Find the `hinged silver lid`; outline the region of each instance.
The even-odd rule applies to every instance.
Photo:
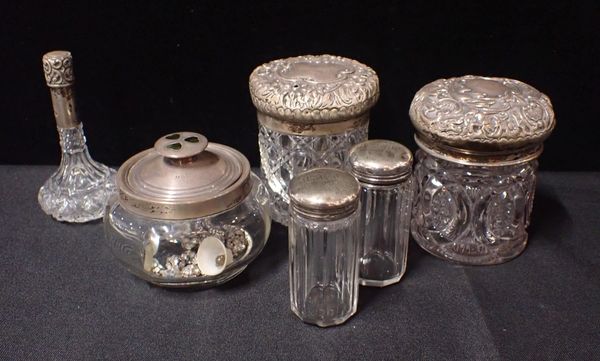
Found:
[[[197,218],[222,212],[233,207],[242,201],[250,191],[250,166],[246,157],[236,150],[220,144],[210,143],[200,134],[188,132],[178,132],[159,138],[153,148],[140,153],[127,160],[118,171],[117,182],[122,206],[134,213],[153,218],[168,219],[182,219]]]
[[[437,80],[425,86],[417,92],[411,104],[409,114],[417,133],[416,140],[421,148],[436,155],[469,164],[502,165],[524,161],[537,157],[541,151],[542,142],[548,137],[556,124],[552,105],[548,97],[534,88],[522,82],[511,79],[468,75],[462,77]]]
[[[358,208],[359,184],[351,174],[341,170],[330,168],[314,168],[314,169],[304,172],[296,176],[290,181],[289,190],[290,203],[294,210],[305,217],[317,220],[334,220],[343,218],[353,213]]]
[[[384,185],[396,184],[409,177],[412,172],[412,163],[413,159],[411,151],[400,143],[388,140],[368,140],[352,147],[348,156],[348,163],[351,173],[360,181],[367,184]]]
[[[287,127],[287,131],[298,133],[317,128],[322,124],[328,124],[340,122],[348,122],[344,126],[349,128],[360,120],[363,124],[369,118],[361,117],[377,102],[379,95],[379,83],[377,75],[371,68],[352,59],[329,55],[307,55],[272,61],[256,68],[250,76],[249,85],[252,100],[258,111],[260,121],[274,127]],[[283,125],[276,122],[283,122]]]

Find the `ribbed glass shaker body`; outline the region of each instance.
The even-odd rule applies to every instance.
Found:
[[[322,327],[332,326],[343,323],[357,311],[358,289],[358,232],[357,213],[339,220],[318,222],[306,218],[292,211],[289,228],[289,255],[290,297],[292,311],[305,322],[315,324]]]
[[[414,183],[412,177],[412,154],[407,148],[396,142],[384,140],[370,140],[354,146],[349,153],[348,169],[359,181],[361,190],[360,195],[359,227],[360,243],[360,281],[362,285],[382,287],[398,282],[406,270],[412,200],[414,192]]]
[[[524,250],[527,242],[527,231],[533,202],[538,157],[542,151],[542,143],[554,129],[555,119],[552,105],[548,97],[531,86],[514,79],[467,75],[462,77],[436,80],[420,89],[412,101],[409,114],[416,131],[415,139],[421,150],[417,154],[415,177],[419,189],[414,203],[411,233],[420,246],[436,256],[459,263],[475,265],[490,265],[504,262],[514,258]]]
[[[537,161],[533,160],[521,164],[498,167],[491,167],[464,165],[441,159],[418,150],[414,176],[418,187],[412,222],[412,234],[417,243],[427,251],[439,257],[464,264],[485,265],[501,263],[516,257],[525,249],[528,236],[525,228],[529,225],[535,190]]]
[[[378,77],[371,68],[354,60],[330,55],[309,55],[271,61],[256,68],[250,76],[250,91],[257,113],[259,128],[259,146],[261,158],[261,171],[272,199],[272,216],[275,221],[288,225],[288,188],[290,180],[299,173],[317,167],[343,168],[350,147],[368,138],[369,110],[377,101],[379,94]]]
[[[360,249],[360,281],[361,285],[382,287],[398,282],[406,271],[411,209],[413,194],[413,182],[410,177],[400,184],[392,186],[377,186],[361,183],[361,207],[359,219],[359,233],[362,237]]]
[[[291,309],[302,321],[324,327],[341,324],[351,317],[357,310],[359,280],[358,279],[358,217],[356,212],[358,205],[358,183],[347,172],[319,168],[299,175],[290,185],[291,204],[290,209],[289,240],[289,276]],[[310,186],[294,184],[305,176],[314,180]],[[307,204],[319,198],[318,205]],[[328,210],[326,203],[332,206]],[[336,176],[342,180],[335,181]],[[299,205],[294,202],[305,202]]]

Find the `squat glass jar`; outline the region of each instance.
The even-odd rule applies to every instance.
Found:
[[[261,159],[261,170],[272,200],[272,214],[275,221],[287,226],[289,205],[288,188],[289,182],[296,174],[315,167],[343,168],[350,147],[368,138],[369,110],[377,102],[379,95],[378,77],[371,68],[354,60],[332,55],[309,55],[271,61],[256,68],[250,76],[249,83],[250,93],[257,112],[259,131],[259,147]]]
[[[259,178],[251,173],[248,160],[240,153],[232,148],[220,144],[210,143],[200,133],[178,132],[160,138],[151,149],[141,152],[125,162],[117,172],[117,185],[119,193],[108,206],[104,217],[106,237],[111,250],[118,260],[133,274],[156,285],[168,287],[211,286],[223,283],[238,275],[263,249],[270,231],[270,220],[267,207],[268,196]]]
[[[529,224],[535,190],[537,159],[542,151],[542,144],[556,125],[553,110],[549,97],[530,86],[514,79],[464,76],[459,78],[441,79],[427,85],[417,92],[410,107],[410,117],[416,130],[415,139],[420,148],[416,155],[415,178],[419,189],[414,204],[411,230],[414,238],[421,247],[436,256],[459,263],[477,265],[487,265],[505,262],[519,255],[526,246],[528,237],[526,229]]]
[[[358,295],[358,233],[357,210],[359,203],[359,186],[354,177],[345,171],[329,168],[317,168],[300,174],[291,181],[289,191],[290,198],[289,255],[289,270],[291,309],[302,321],[324,327],[342,324],[356,312]]]
[[[410,223],[414,185],[412,178],[412,154],[409,149],[399,143],[387,140],[369,140],[353,147],[350,151],[348,159],[349,172],[356,177],[360,185],[359,231],[360,237],[360,284],[367,286],[383,287],[399,282],[406,270]]]

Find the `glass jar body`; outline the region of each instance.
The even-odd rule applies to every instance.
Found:
[[[519,255],[525,248],[527,241],[526,229],[529,223],[533,202],[536,181],[537,159],[516,165],[491,167],[464,165],[437,158],[420,150],[416,154],[417,162],[414,175],[417,186],[417,192],[414,203],[411,230],[413,237],[421,247],[436,256],[459,263],[475,265],[487,265],[505,262]]]
[[[108,207],[104,218],[106,239],[113,254],[131,273],[151,283],[165,287],[214,286],[228,281],[240,273],[262,251],[270,232],[270,219],[267,207],[268,199],[264,185],[256,175],[251,174],[253,185],[252,190],[244,200],[233,208],[221,213],[205,217],[182,220],[163,220],[140,216],[129,211],[120,204],[116,196]],[[203,274],[199,265],[199,245],[208,237],[216,237],[228,251],[230,258],[216,274]]]
[[[273,220],[284,225],[288,224],[289,214],[288,209],[289,205],[288,188],[290,180],[296,175],[304,171],[317,167],[344,168],[348,152],[352,146],[367,139],[368,135],[368,121],[358,126],[336,133],[324,135],[301,135],[285,133],[268,127],[259,122],[259,148],[261,160],[261,171],[267,187],[272,202],[271,211]]]
[[[398,282],[405,273],[407,257],[412,202],[414,191],[414,183],[411,177],[399,184],[383,186],[361,183],[360,214],[359,218],[360,250],[360,281],[361,285],[382,287]]]
[[[291,309],[304,322],[315,324],[322,327],[337,325],[343,323],[356,312],[358,296],[358,221],[357,212],[347,217],[333,221],[316,221],[305,218],[292,210],[289,229],[289,270]]]

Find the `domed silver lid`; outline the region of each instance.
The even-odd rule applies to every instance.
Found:
[[[294,177],[291,181],[289,187],[289,194],[291,207],[297,212],[307,218],[318,220],[334,220],[343,218],[350,215],[357,209],[359,196],[359,184],[355,178],[350,174],[341,170],[330,168],[314,168],[314,169],[304,172]]]
[[[348,156],[348,164],[351,172],[359,181],[370,184],[383,185],[396,184],[407,178],[412,173],[412,163],[413,159],[411,151],[400,143],[388,140],[368,140],[352,147]]]
[[[379,95],[379,83],[377,75],[371,68],[352,59],[329,55],[308,55],[276,60],[257,67],[250,76],[249,83],[251,98],[258,112],[259,121],[271,128],[292,133],[320,132],[327,133],[355,127],[368,121],[367,111],[377,102]]]
[[[240,203],[247,196],[251,189],[250,178],[250,166],[246,157],[236,150],[220,144],[210,143],[200,134],[188,132],[177,132],[165,136],[156,141],[154,148],[142,152],[127,160],[118,171],[117,182],[122,206],[130,211],[143,216],[169,220],[196,218],[219,213],[229,209]]]
[[[416,131],[415,139],[421,148],[437,156],[468,164],[497,165],[512,164],[536,158],[541,153],[542,143],[551,133],[555,125],[555,119],[552,105],[548,97],[529,85],[514,79],[467,75],[462,77],[437,80],[425,86],[417,92],[411,104],[409,114]]]

